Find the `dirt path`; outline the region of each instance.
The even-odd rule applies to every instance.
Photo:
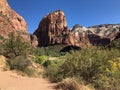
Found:
[[[42,78],[34,78],[24,77],[17,75],[17,74],[10,71],[2,71],[0,68],[0,90],[55,90],[52,88],[56,85],[49,82],[49,81],[41,77]]]

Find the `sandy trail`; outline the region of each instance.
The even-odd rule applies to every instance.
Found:
[[[0,90],[55,90],[52,88],[56,85],[52,83],[51,83],[47,80],[41,77],[42,78],[35,78],[23,77],[19,75],[16,75],[18,74],[11,72],[13,71],[2,71],[0,68]]]

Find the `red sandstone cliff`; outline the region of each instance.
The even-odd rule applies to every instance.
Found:
[[[20,32],[28,33],[27,28],[27,24],[24,19],[13,10],[12,10],[8,4],[7,0],[0,0],[0,35],[4,37],[7,37],[7,33],[8,34],[11,32],[19,31]]]
[[[38,39],[38,42],[39,46],[47,46],[51,45],[62,44],[82,47],[88,47],[92,45],[100,46],[104,46],[108,44],[115,39],[118,34],[120,31],[120,25],[118,24],[106,24],[94,26],[88,28],[78,25],[78,24],[74,26],[73,27],[71,30],[68,30],[67,26],[67,22],[64,14],[61,10],[57,10],[57,11],[51,13],[45,16],[41,21],[39,25],[37,30],[34,33],[34,35],[36,35]]]
[[[24,40],[22,41],[28,42],[32,45],[30,46],[37,46],[37,40],[35,36],[30,36],[28,32],[27,25],[27,24],[24,19],[11,8],[8,3],[7,0],[0,0],[0,37],[7,38],[9,33],[14,32],[12,33],[18,34],[23,37]],[[1,39],[0,41],[1,43]]]
[[[65,44],[65,39],[64,39],[69,32],[68,31],[66,19],[64,13],[60,10],[58,10],[54,12],[49,14],[44,17],[43,18],[40,23],[38,28],[34,33],[34,35],[36,35],[38,39],[39,45],[40,46],[52,45],[57,44]]]

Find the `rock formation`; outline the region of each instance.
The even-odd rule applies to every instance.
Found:
[[[23,37],[24,40],[23,41],[27,42],[31,42],[32,46],[34,44],[34,46],[38,46],[35,44],[36,41],[32,41],[30,40],[30,36],[28,32],[27,25],[27,24],[23,18],[13,10],[11,8],[8,4],[7,0],[0,0],[0,38],[1,36],[0,40],[0,44],[2,42],[1,39],[4,38],[8,38],[8,34],[12,32],[15,32],[13,33],[18,34]]]
[[[33,47],[37,47],[38,45],[38,43],[36,35],[30,35],[31,45]]]
[[[58,10],[49,14],[44,17],[43,18],[40,23],[38,28],[34,33],[34,35],[36,35],[38,39],[39,45],[40,46],[44,46],[58,44],[64,44],[66,43],[65,40],[66,35],[69,33],[67,26],[67,24],[66,19],[64,13],[60,10]]]
[[[76,25],[74,26],[71,31],[72,31],[72,32],[75,36],[76,34],[79,35],[75,37],[79,39],[80,40],[76,40],[78,41],[81,40],[82,42],[82,44],[84,44],[88,46],[91,44],[92,45],[103,46],[108,44],[112,41],[117,37],[119,36],[120,30],[120,25],[118,24],[104,24],[100,25],[94,26],[88,28],[82,27],[84,26]]]
[[[91,45],[88,38],[88,34],[92,33],[86,30],[88,29],[84,27],[77,24],[74,26],[73,27],[70,31],[69,35],[68,36],[68,40],[70,45],[83,47],[87,47],[91,46]]]
[[[115,39],[119,39],[120,37],[120,31],[115,38]]]
[[[46,46],[59,44],[63,44],[71,46],[87,47],[93,45],[106,45],[110,43],[112,41],[117,38],[120,38],[120,24],[105,24],[89,27],[88,28],[78,25],[78,24],[74,26],[73,27],[72,29],[68,30],[66,18],[64,14],[61,10],[58,10],[49,14],[44,17],[43,18],[40,23],[38,28],[34,33],[34,35],[30,35],[27,30],[27,24],[24,19],[13,10],[12,10],[8,4],[7,0],[0,0],[0,43],[2,43],[2,38],[8,38],[8,34],[11,32],[13,32],[16,34],[20,34],[24,39],[24,41],[29,42],[32,44],[30,45],[36,47],[37,45],[40,46]]]
[[[117,37],[118,37],[118,33],[120,32],[120,25],[118,24],[106,24],[94,26],[86,28],[87,27],[81,26],[77,24],[72,28],[69,30],[68,31],[66,19],[64,14],[61,10],[57,10],[57,11],[51,13],[45,16],[41,21],[38,28],[34,33],[34,35],[36,35],[38,39],[38,42],[39,46],[47,46],[57,44],[63,44],[71,46],[88,47],[92,45],[95,45],[100,46],[109,44],[109,43]]]
[[[41,21],[38,28],[34,33],[34,35],[36,35],[38,39],[38,42],[39,46],[46,46],[58,44],[62,44],[76,46],[82,46],[89,45],[88,39],[87,39],[85,35],[87,34],[84,33],[83,35],[82,30],[79,34],[75,28],[77,27],[72,28],[74,29],[70,31],[69,29],[68,31],[66,19],[64,14],[61,10],[57,10],[57,11],[51,13],[45,16]],[[85,29],[87,28],[83,28],[81,26],[81,29]]]
[[[95,34],[101,37],[102,37],[110,39],[110,41],[114,40],[116,36],[117,36],[120,31],[120,24],[104,24],[100,25],[94,26],[87,28],[89,29]]]
[[[28,33],[27,29],[27,25],[24,19],[13,10],[12,10],[8,4],[7,0],[0,0],[0,33],[1,31],[0,35],[6,37],[7,37],[7,33],[8,34],[11,32],[19,31],[20,32]]]

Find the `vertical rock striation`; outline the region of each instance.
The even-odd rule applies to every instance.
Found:
[[[60,10],[58,10],[49,14],[44,17],[43,18],[40,23],[38,28],[34,33],[34,35],[36,35],[38,39],[39,45],[40,46],[44,46],[58,44],[65,44],[65,40],[64,39],[66,35],[68,32],[67,24],[66,19],[64,13]]]

